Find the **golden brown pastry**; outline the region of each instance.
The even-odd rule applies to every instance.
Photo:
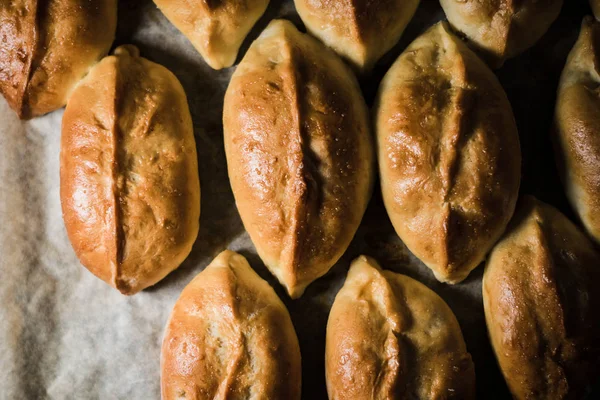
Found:
[[[269,0],[153,0],[169,20],[188,38],[210,67],[217,70],[231,66],[235,62],[240,46],[253,26],[266,10]]]
[[[600,242],[600,93],[597,89],[600,85],[600,23],[590,17],[586,17],[583,22],[579,38],[569,56],[559,84],[555,114],[554,140],[560,173],[570,202],[589,233],[596,241]]]
[[[451,25],[467,37],[473,47],[494,67],[500,67],[504,61],[521,53],[534,45],[545,33],[558,16],[564,0],[439,0]]]
[[[475,398],[475,374],[472,359],[466,348],[460,327],[450,308],[438,295],[422,284],[407,276],[382,270],[374,259],[362,256],[353,262],[344,285],[336,297],[331,310],[327,327],[326,344],[326,377],[329,400],[371,399],[376,400],[401,399],[457,399],[466,400]]]
[[[375,115],[382,191],[385,206],[397,233],[410,250],[433,271],[438,280],[451,283],[460,282],[480,263],[504,230],[513,213],[519,190],[521,157],[517,131],[510,105],[502,88],[494,75],[480,59],[449,31],[446,23],[439,23],[415,40],[398,59],[385,76],[380,86]]]
[[[20,118],[27,119],[53,111],[64,106],[70,93],[78,81],[108,52],[115,37],[117,0],[2,0],[0,4],[0,93],[5,97],[11,108],[16,111]]]
[[[115,50],[115,55],[103,59],[76,88],[69,100],[63,118],[60,163],[60,188],[64,222],[72,245],[82,264],[94,274],[125,294],[133,294],[159,281],[181,263],[189,253],[197,235],[199,223],[200,195],[196,150],[191,118],[185,94],[177,78],[166,68],[142,58],[134,46],[121,46]]]
[[[419,0],[381,0],[377,1],[367,0],[295,0],[296,9],[309,31],[347,60],[359,71],[369,71],[377,61],[398,42],[404,30],[412,18],[419,4]]]
[[[186,287],[175,305],[168,323],[163,341],[161,357],[162,400],[213,400],[244,400],[248,399],[299,400],[301,391],[301,364],[299,344],[287,309],[270,286],[253,271],[244,257],[234,252],[227,250],[219,254],[205,270],[199,274]]]
[[[504,236],[491,253],[487,263],[483,279],[483,298],[486,321],[493,348],[509,388],[516,399],[582,399],[587,385],[595,382],[600,376],[600,320],[597,315],[600,308],[600,259],[589,240],[561,212],[527,195],[522,199],[514,218]]]
[[[289,21],[277,20],[271,23],[253,44],[235,72],[225,95],[224,112],[224,136],[230,182],[243,223],[265,264],[286,288],[292,298],[300,297],[307,285],[327,272],[345,251],[356,232],[370,198],[373,176],[373,153],[367,110],[356,80],[348,68],[340,59],[310,36],[300,33]]]

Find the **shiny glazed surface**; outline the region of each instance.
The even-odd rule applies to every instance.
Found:
[[[406,276],[381,269],[375,260],[362,256],[353,262],[343,287],[335,298],[327,326],[326,351],[326,370],[328,394],[331,400],[369,399],[374,400],[409,399],[475,399],[475,370],[456,318],[446,303],[434,292],[419,282]]]
[[[432,270],[438,280],[451,283],[461,282],[479,264],[503,231],[513,213],[519,189],[521,158],[518,134],[511,107],[501,86],[489,68],[459,39],[450,32],[446,23],[438,23],[414,41],[400,56],[385,76],[380,86],[375,112],[381,185],[385,207],[397,233],[410,250]]]
[[[244,257],[227,249],[217,256],[207,268],[193,279],[182,292],[174,308],[166,328],[161,355],[161,374],[162,400],[194,400],[300,400],[301,382],[300,351],[296,334],[287,310],[272,288],[253,271]]]
[[[520,202],[517,212],[507,231],[490,255],[483,278],[483,299],[487,325],[492,344],[501,369],[515,399],[582,399],[588,385],[596,382],[600,369],[600,320],[597,315],[600,308],[600,294],[597,289],[600,282],[600,257],[586,236],[558,210],[526,195]]]
[[[156,283],[179,265],[189,253],[198,233],[200,206],[200,192],[196,151],[192,123],[184,91],[176,77],[166,68],[140,57],[134,46],[121,46],[115,50],[115,55],[103,59],[77,87],[70,98],[63,118],[61,146],[60,190],[64,222],[72,245],[81,263],[97,276],[125,294],[133,294]]]
[[[274,20],[253,44],[235,72],[226,93],[223,118],[225,146],[229,176],[238,209],[245,227],[265,264],[286,288],[293,298],[300,296],[308,284],[327,272],[345,251],[356,232],[370,198],[373,178],[373,150],[367,110],[356,80],[346,65],[331,52],[314,39],[300,32],[288,21]]]
[[[600,243],[600,69],[600,23],[588,16],[583,21],[579,38],[570,54],[562,74],[558,90],[555,117],[554,138],[559,170],[570,202],[590,235]]]
[[[2,0],[0,6],[0,91],[21,119],[27,119],[48,113],[64,106],[75,85],[108,51],[114,39],[116,27],[117,0]]]

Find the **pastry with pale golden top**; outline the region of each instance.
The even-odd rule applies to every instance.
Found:
[[[300,33],[289,21],[277,20],[272,22],[252,45],[233,76],[225,96],[223,121],[225,145],[230,182],[243,223],[263,261],[294,298],[302,294],[307,285],[327,272],[346,250],[358,227],[370,197],[373,178],[373,151],[367,109],[355,78],[349,69],[336,55],[310,36]]]
[[[299,344],[288,311],[271,287],[253,271],[244,257],[227,249],[216,257],[208,267],[191,281],[183,291],[174,307],[168,323],[163,341],[161,357],[162,400],[213,400],[244,400],[248,399],[283,400],[299,400],[301,391],[301,364]]]
[[[115,55],[103,59],[76,88],[69,100],[63,118],[60,161],[60,190],[64,221],[70,241],[81,263],[97,276],[125,294],[133,294],[156,283],[179,265],[189,253],[198,233],[200,206],[200,191],[195,143],[191,118],[184,90],[175,76],[165,68],[141,57],[134,46],[121,46],[115,50]]]
[[[559,84],[555,114],[554,131],[554,140],[559,169],[569,201],[588,232],[596,241],[600,243],[600,92],[598,88],[600,84],[600,23],[591,17],[586,17],[583,22],[579,38],[569,56]]]
[[[209,65],[214,69],[221,69],[231,66],[235,62],[240,46],[253,26],[266,10],[269,0],[153,0],[169,20],[187,37]]]
[[[117,0],[2,0],[0,4],[0,92],[6,99],[11,108],[16,111],[20,118],[27,119],[48,113],[64,106],[70,93],[79,80],[108,52],[115,36],[117,13]]]
[[[398,59],[385,76],[380,87],[375,112],[381,185],[385,207],[397,233],[413,254],[431,268],[438,280],[450,283],[460,282],[480,263],[504,230],[513,213],[519,190],[521,155],[517,130],[510,104],[498,80],[485,64],[459,39],[450,32],[446,23],[439,23],[415,40]]]
[[[600,259],[591,242],[561,212],[527,195],[522,199],[514,218],[504,236],[491,253],[487,263],[483,279],[483,298],[486,321],[492,345],[504,376],[515,399],[582,399],[589,385],[595,383],[600,375],[600,320],[597,315],[600,308]]]
[[[460,327],[453,313],[446,303],[430,289],[410,277],[381,269],[375,260],[362,256],[353,262],[344,285],[335,298],[328,321],[326,339],[326,377],[329,400],[371,399],[376,400],[399,399],[475,399],[475,374],[472,359],[466,348]]]
[[[534,45],[545,33],[558,16],[563,4],[563,0],[439,0],[451,25],[466,36],[474,48],[494,67],[500,67],[504,61],[521,53]]]
[[[381,0],[377,1],[365,0],[295,0],[296,8],[308,30],[343,57],[347,59],[357,69],[364,72],[370,70],[379,59],[397,43],[414,14],[419,4],[419,0]]]

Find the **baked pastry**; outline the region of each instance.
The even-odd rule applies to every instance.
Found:
[[[487,263],[483,279],[483,298],[486,321],[492,345],[502,372],[515,399],[582,399],[588,385],[595,382],[600,375],[600,320],[597,313],[600,308],[600,259],[589,240],[563,215],[552,207],[528,196],[522,199],[514,218],[504,236],[491,253]]]
[[[173,25],[179,29],[192,43],[210,67],[217,70],[231,66],[235,62],[239,49],[248,33],[266,10],[270,0],[154,0],[155,3]]]
[[[500,67],[504,61],[521,53],[534,45],[545,33],[558,16],[563,4],[563,0],[523,0],[519,1],[507,0],[440,0],[441,5],[451,25],[467,37],[470,43],[491,66]]]
[[[103,59],[76,88],[69,99],[63,118],[60,161],[60,191],[64,222],[72,245],[81,262],[95,275],[125,294],[133,294],[159,281],[181,263],[189,253],[197,235],[199,225],[200,195],[196,150],[191,118],[184,90],[175,76],[165,68],[139,56],[137,48],[130,46],[120,46],[113,55]]]
[[[599,17],[600,19],[600,0],[590,0],[590,5],[594,14],[598,20]]]
[[[12,0],[0,2],[0,92],[6,99],[11,108],[16,111],[21,119],[27,119],[48,113],[64,106],[70,93],[76,84],[109,50],[115,35],[117,15],[117,0]]]
[[[447,23],[438,23],[413,42],[398,59],[385,76],[380,86],[375,112],[381,185],[385,207],[397,233],[413,254],[432,269],[438,280],[450,283],[460,282],[480,263],[504,230],[513,213],[519,190],[521,157],[517,129],[507,97],[493,73],[464,43],[450,32]]]
[[[568,199],[588,232],[596,241],[600,243],[600,97],[597,89],[600,84],[600,23],[590,17],[586,17],[583,22],[579,38],[569,56],[559,84],[555,114],[554,131],[554,140],[559,168]]]
[[[334,54],[310,36],[301,33],[288,21],[274,20],[253,44],[233,75],[225,96],[223,117],[225,146],[230,181],[241,218],[261,258],[293,298],[301,296],[307,285],[327,272],[346,250],[358,227],[370,197],[373,178],[373,152],[367,109],[356,80],[347,66]]]
[[[365,0],[294,0],[298,13],[309,31],[347,60],[358,70],[363,72],[370,70],[379,59],[397,43],[406,27],[412,18],[419,4],[419,0],[381,0],[377,1]]]
[[[335,298],[328,321],[326,339],[326,378],[329,400],[370,399],[375,400],[400,399],[475,399],[475,375],[473,362],[467,350],[459,324],[448,305],[430,289],[408,276],[382,270],[374,259],[362,256],[353,262],[344,285]]]
[[[253,271],[244,257],[227,249],[219,254],[206,269],[195,277],[184,289],[174,307],[165,331],[161,356],[161,383],[163,400],[203,399],[234,400],[250,399],[299,400],[301,391],[301,364],[299,344],[289,313],[272,288]]]

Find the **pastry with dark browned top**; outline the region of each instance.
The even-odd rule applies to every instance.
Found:
[[[241,218],[262,260],[294,298],[301,296],[307,285],[327,272],[346,250],[358,227],[370,198],[373,179],[373,150],[367,109],[356,80],[347,66],[332,52],[310,36],[301,33],[288,21],[274,20],[253,44],[233,75],[225,96],[223,117],[225,148],[230,181]]]
[[[600,93],[599,89],[600,83],[600,23],[591,17],[586,17],[582,23],[580,35],[568,58],[562,74],[558,89],[553,133],[559,171],[570,203],[590,236],[600,243]]]
[[[385,206],[394,228],[409,250],[429,267],[440,281],[454,283],[462,281],[480,263],[504,230],[513,213],[519,191],[521,155],[516,125],[506,94],[492,71],[457,37],[451,33],[446,23],[438,23],[410,44],[387,73],[380,86],[375,112],[381,185]]]
[[[410,277],[381,269],[375,260],[362,256],[353,262],[344,285],[336,297],[332,307],[327,326],[326,345],[326,377],[329,400],[348,400],[363,399],[378,400],[401,399],[457,399],[466,400],[475,398],[475,372],[471,356],[467,351],[460,327],[453,313],[446,303],[430,289]]]
[[[2,0],[0,4],[0,92],[6,99],[12,109],[16,111],[20,118],[27,119],[48,113],[64,106],[75,86],[100,59],[109,51],[115,35],[117,15],[117,0]]]
[[[493,348],[504,376],[515,399],[582,399],[588,386],[596,381],[600,375],[600,319],[597,314],[600,309],[600,258],[589,239],[558,210],[527,195],[521,201],[514,218],[504,236],[490,254],[483,278],[483,299],[487,326]]]
[[[198,233],[200,208],[200,192],[196,151],[192,122],[184,90],[176,77],[164,67],[139,56],[138,50],[132,46],[121,46],[115,50],[115,54],[103,59],[76,88],[69,100],[63,117],[60,162],[60,191],[64,222],[70,241],[81,263],[97,276],[125,294],[133,294],[156,283],[181,264],[189,253]]]

